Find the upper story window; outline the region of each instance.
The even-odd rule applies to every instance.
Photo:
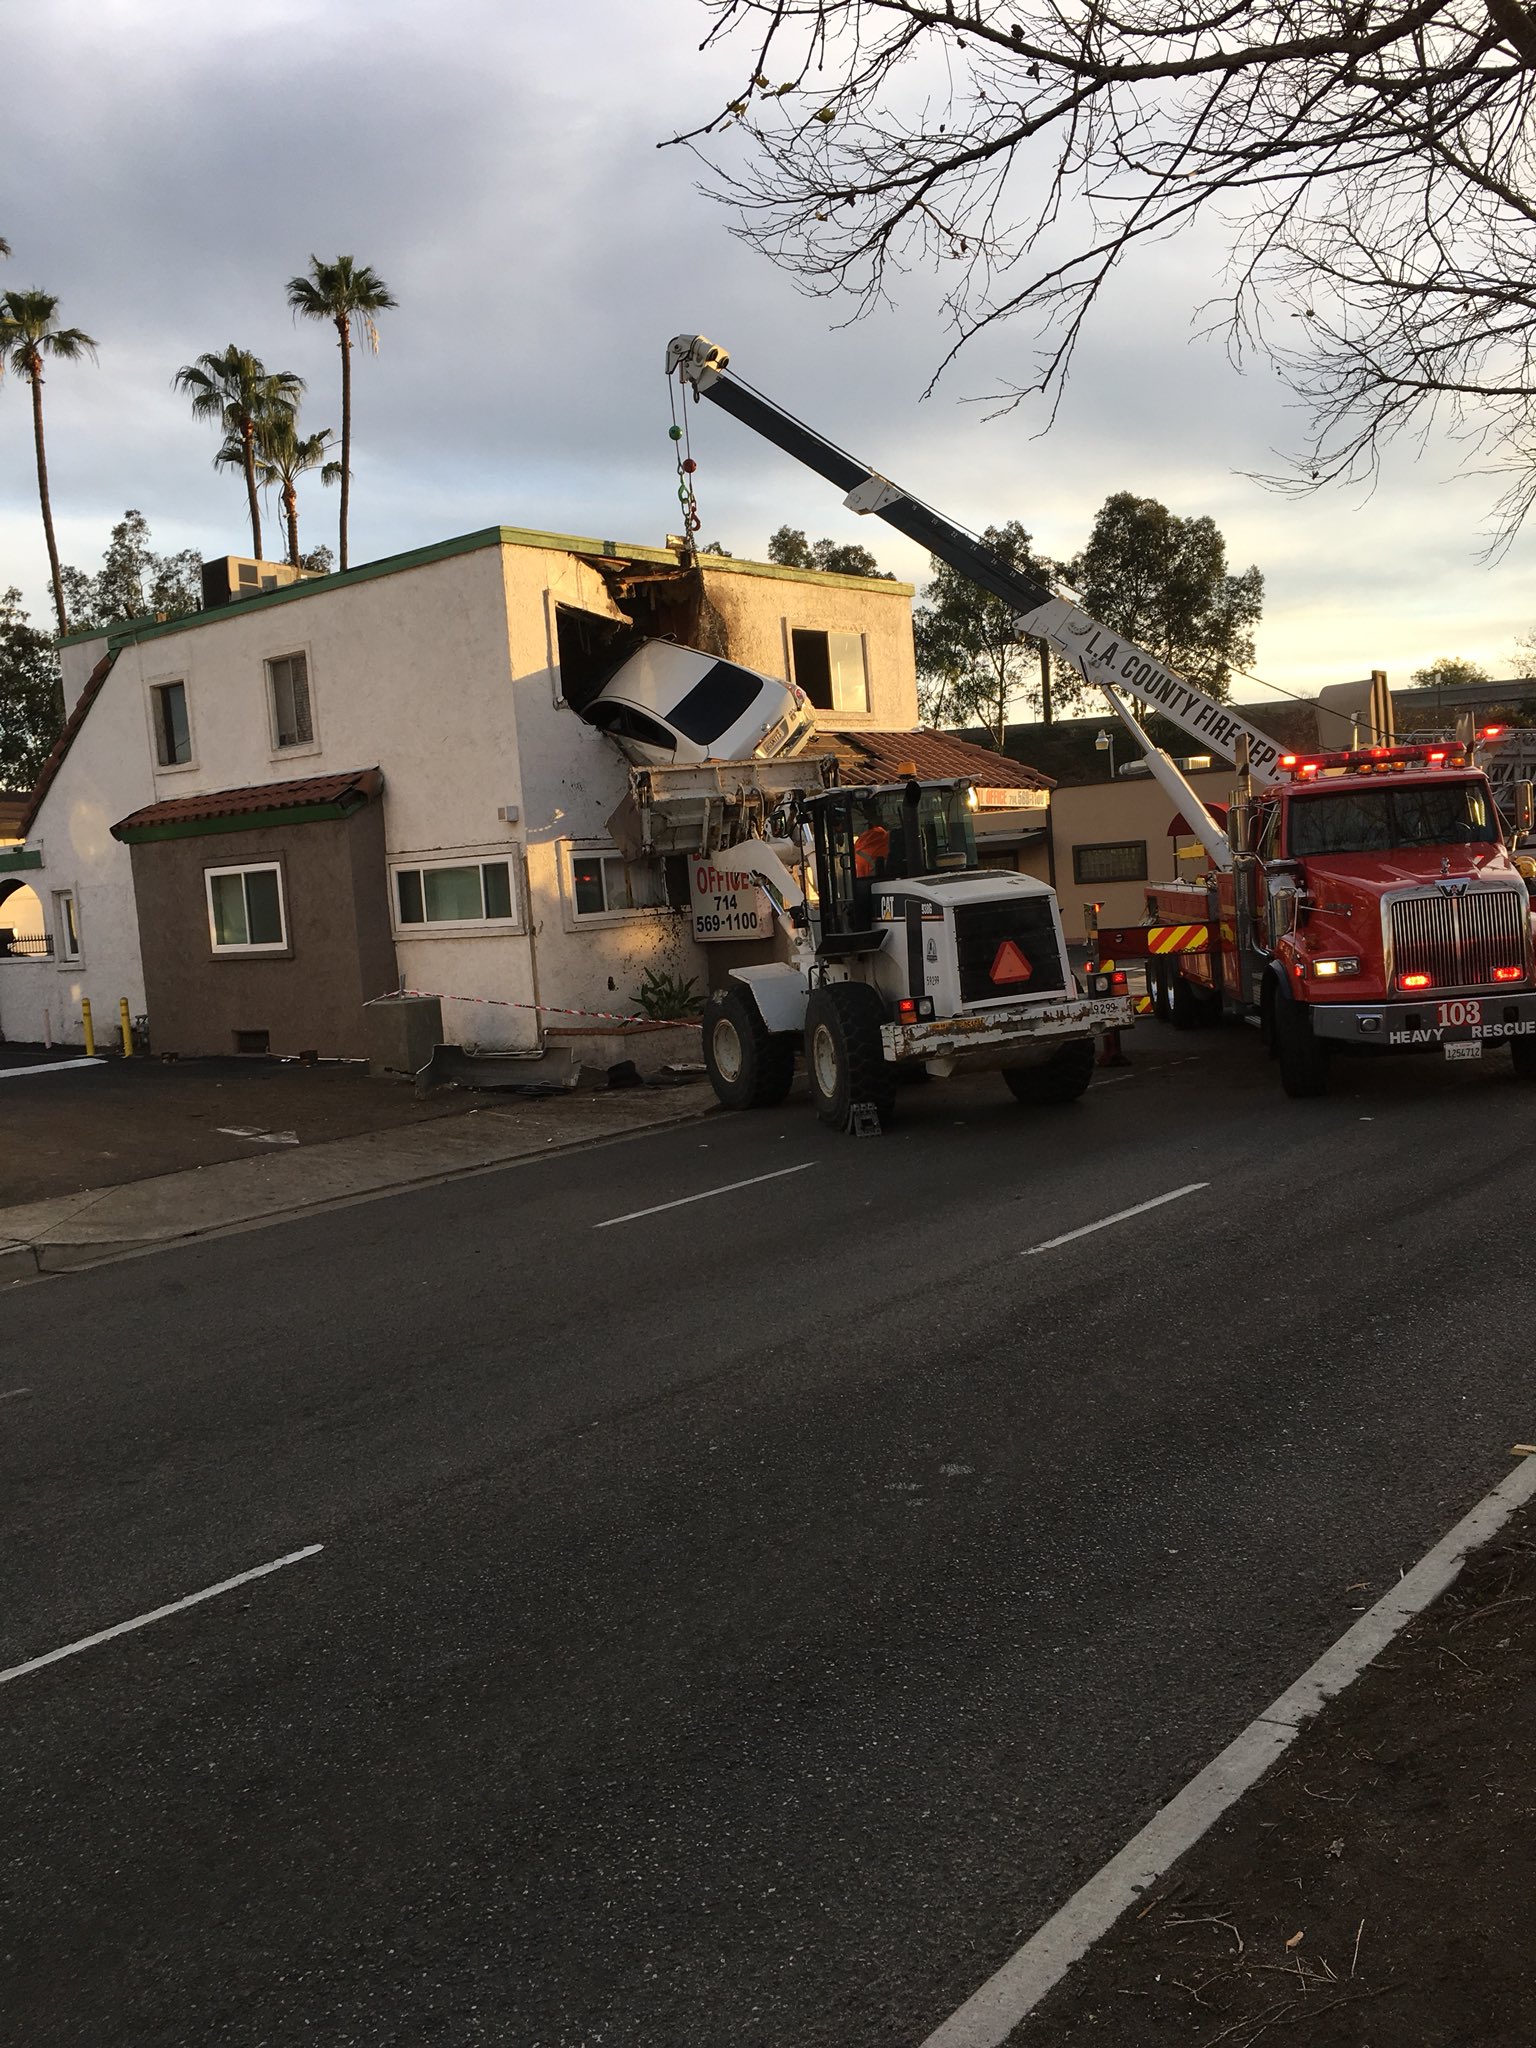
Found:
[[[578,924],[597,919],[609,920],[686,905],[689,896],[685,861],[654,857],[628,861],[612,844],[577,846],[567,842],[563,848],[563,890],[570,919]]]
[[[150,696],[157,762],[162,768],[190,764],[192,753],[185,681],[178,680],[152,686]]]
[[[274,750],[314,744],[314,725],[306,653],[297,652],[266,661],[271,726]]]
[[[871,710],[865,641],[863,634],[796,628],[791,631],[792,677],[814,707],[835,713],[858,714]]]

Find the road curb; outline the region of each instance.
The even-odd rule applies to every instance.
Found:
[[[1498,1533],[1518,1509],[1536,1497],[1536,1455],[1522,1459],[1402,1578],[1184,1787],[952,2015],[922,2041],[921,2048],[1002,2048],[1080,1958],[1271,1768],[1328,1703],[1364,1673],[1385,1648],[1455,1580],[1469,1555]]]
[[[29,1244],[0,1241],[0,1281],[21,1281],[55,1277],[264,1228],[401,1194],[513,1169],[542,1160],[629,1141],[706,1119],[717,1112],[713,1102],[631,1128],[546,1143],[538,1148],[458,1167],[438,1168],[395,1181],[227,1221],[145,1239],[77,1241],[43,1239]],[[7,1253],[18,1259],[14,1274],[6,1264]]]

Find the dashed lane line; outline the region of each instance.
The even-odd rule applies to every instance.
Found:
[[[1204,1189],[1211,1184],[1204,1181],[1183,1186],[1117,1212],[1028,1248],[1022,1255],[1030,1256],[1053,1249]]]
[[[739,1190],[744,1188],[785,1177],[807,1170],[818,1163],[813,1160],[707,1190],[671,1201],[654,1205],[593,1224],[593,1229],[605,1229]]]
[[[314,1544],[234,1576],[143,1614],[122,1622],[0,1672],[0,1684],[5,1684],[110,1640],[158,1621],[315,1555],[322,1551],[323,1545]]]

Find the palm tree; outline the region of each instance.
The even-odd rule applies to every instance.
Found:
[[[378,338],[374,315],[398,304],[380,277],[368,266],[357,267],[352,256],[340,256],[333,262],[323,262],[312,254],[310,273],[292,278],[287,288],[288,302],[295,314],[332,323],[337,331],[342,367],[342,428],[340,473],[339,566],[344,572],[348,565],[348,526],[351,461],[351,348],[354,325],[360,339],[367,338],[372,352],[377,353]]]
[[[329,428],[301,438],[294,417],[272,416],[258,423],[256,441],[256,477],[262,489],[279,489],[287,533],[288,562],[296,568],[301,566],[298,539],[297,479],[319,466],[323,484],[330,485],[340,479],[340,463],[325,460],[335,440]],[[219,465],[243,467],[243,443],[231,436],[215,459]]]
[[[40,501],[60,634],[67,632],[68,626],[49,492],[42,412],[43,357],[69,361],[95,355],[96,343],[82,329],[56,326],[57,297],[36,290],[6,292],[0,299],[0,354],[16,374],[25,376],[31,387],[35,449]]]
[[[226,466],[229,440],[238,444],[241,452],[238,464],[246,480],[254,556],[262,559],[262,538],[256,474],[257,434],[262,423],[269,419],[292,421],[305,388],[304,380],[290,372],[268,372],[261,360],[231,344],[221,353],[206,353],[177,372],[172,387],[190,393],[193,417],[217,421],[229,438],[214,459],[216,466]]]

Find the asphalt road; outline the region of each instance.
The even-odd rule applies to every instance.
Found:
[[[900,1127],[867,1143],[825,1134],[804,1107],[703,1123],[21,1289],[6,1298],[0,1390],[0,1668],[11,1667],[314,1543],[319,1554],[0,1686],[0,2037],[48,2044],[507,2044],[512,2048],[914,2045],[1490,1484],[1533,1431],[1526,1184],[1536,1101],[1494,1056],[1480,1070],[1410,1060],[1346,1069],[1326,1102],[1288,1103],[1249,1033],[1181,1038],[1152,1028],[1076,1109],[1026,1112],[986,1079],[904,1091]],[[1199,1182],[1199,1190],[1033,1255],[1028,1248]],[[744,1180],[716,1198],[615,1219]]]

